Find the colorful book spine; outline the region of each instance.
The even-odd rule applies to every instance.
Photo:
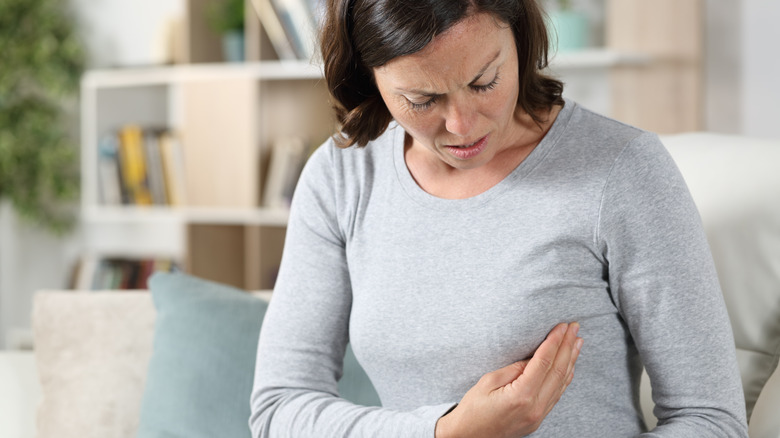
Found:
[[[181,143],[176,135],[171,132],[167,131],[160,134],[159,141],[163,174],[165,185],[166,194],[169,205],[176,206],[182,206],[187,204],[187,193],[184,162],[184,152]]]
[[[143,140],[147,169],[147,176],[148,184],[154,205],[166,205],[168,204],[162,160],[160,145],[159,141],[161,134],[161,130],[155,129],[145,131]]]
[[[156,271],[172,272],[180,270],[179,266],[174,260],[167,258],[145,258],[139,259],[119,257],[107,257],[85,256],[77,268],[77,277],[73,284],[75,289],[82,290],[104,291],[109,290],[148,289],[148,279]]]
[[[100,141],[98,148],[98,161],[97,165],[98,169],[99,200],[102,205],[119,205],[127,202],[127,194],[124,190],[119,163],[119,147],[116,135],[106,135]]]
[[[151,205],[153,202],[151,193],[148,187],[147,174],[147,168],[143,143],[143,132],[139,126],[124,126],[119,132],[120,146],[120,151],[119,155],[122,172],[123,182],[128,191],[130,200],[137,205]]]
[[[186,179],[184,167],[184,152],[179,138],[172,132],[166,129],[149,128],[143,129],[136,126],[127,126],[118,131],[103,137],[98,146],[98,198],[101,205],[168,205],[179,206],[186,205]]]

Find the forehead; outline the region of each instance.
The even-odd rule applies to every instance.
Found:
[[[477,72],[500,50],[514,47],[514,37],[509,25],[486,13],[476,13],[462,20],[440,35],[436,36],[428,45],[418,52],[393,59],[383,66],[374,69],[377,79],[391,80],[396,86],[412,85],[416,88],[420,86],[419,82],[422,77],[427,77],[430,86],[436,86],[435,82],[446,80],[445,76],[456,76],[460,73],[465,76],[457,79],[470,81]]]
[[[509,26],[493,15],[483,12],[470,15],[458,22],[442,34],[435,36],[433,40],[420,51],[408,56],[417,56],[428,57],[449,49],[456,49],[472,45],[472,43],[484,41],[486,38],[491,39],[498,37],[502,29],[509,29]]]

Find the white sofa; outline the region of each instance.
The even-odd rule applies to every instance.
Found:
[[[138,423],[140,402],[152,345],[155,311],[149,293],[100,293],[49,291],[36,294],[33,316],[36,352],[0,352],[0,437],[17,438],[37,436],[116,438],[134,436]],[[753,408],[750,420],[750,435],[754,438],[780,438],[780,371],[775,371],[780,353],[780,171],[780,142],[764,141],[710,134],[686,134],[663,138],[686,179],[700,211],[714,255],[734,331],[746,397]],[[644,380],[641,401],[649,423],[654,424],[648,381]]]

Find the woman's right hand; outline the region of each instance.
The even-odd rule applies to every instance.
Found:
[[[559,399],[573,378],[574,368],[583,340],[577,337],[579,325],[562,323],[555,327],[536,351],[531,359],[520,361],[485,375],[464,396],[456,407],[437,421],[435,433],[435,438],[488,437],[523,437],[535,431]]]

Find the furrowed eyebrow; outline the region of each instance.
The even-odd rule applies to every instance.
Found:
[[[491,59],[486,63],[469,84],[471,86],[481,79],[484,74],[490,66],[500,55],[501,51],[495,53]],[[416,89],[407,89],[399,88],[398,91],[414,94],[425,97],[433,98],[442,96],[442,93],[437,93]]]
[[[489,62],[487,62],[475,77],[469,84],[470,85],[474,85],[484,74],[490,66],[499,56],[501,52],[500,51],[496,52]]]

